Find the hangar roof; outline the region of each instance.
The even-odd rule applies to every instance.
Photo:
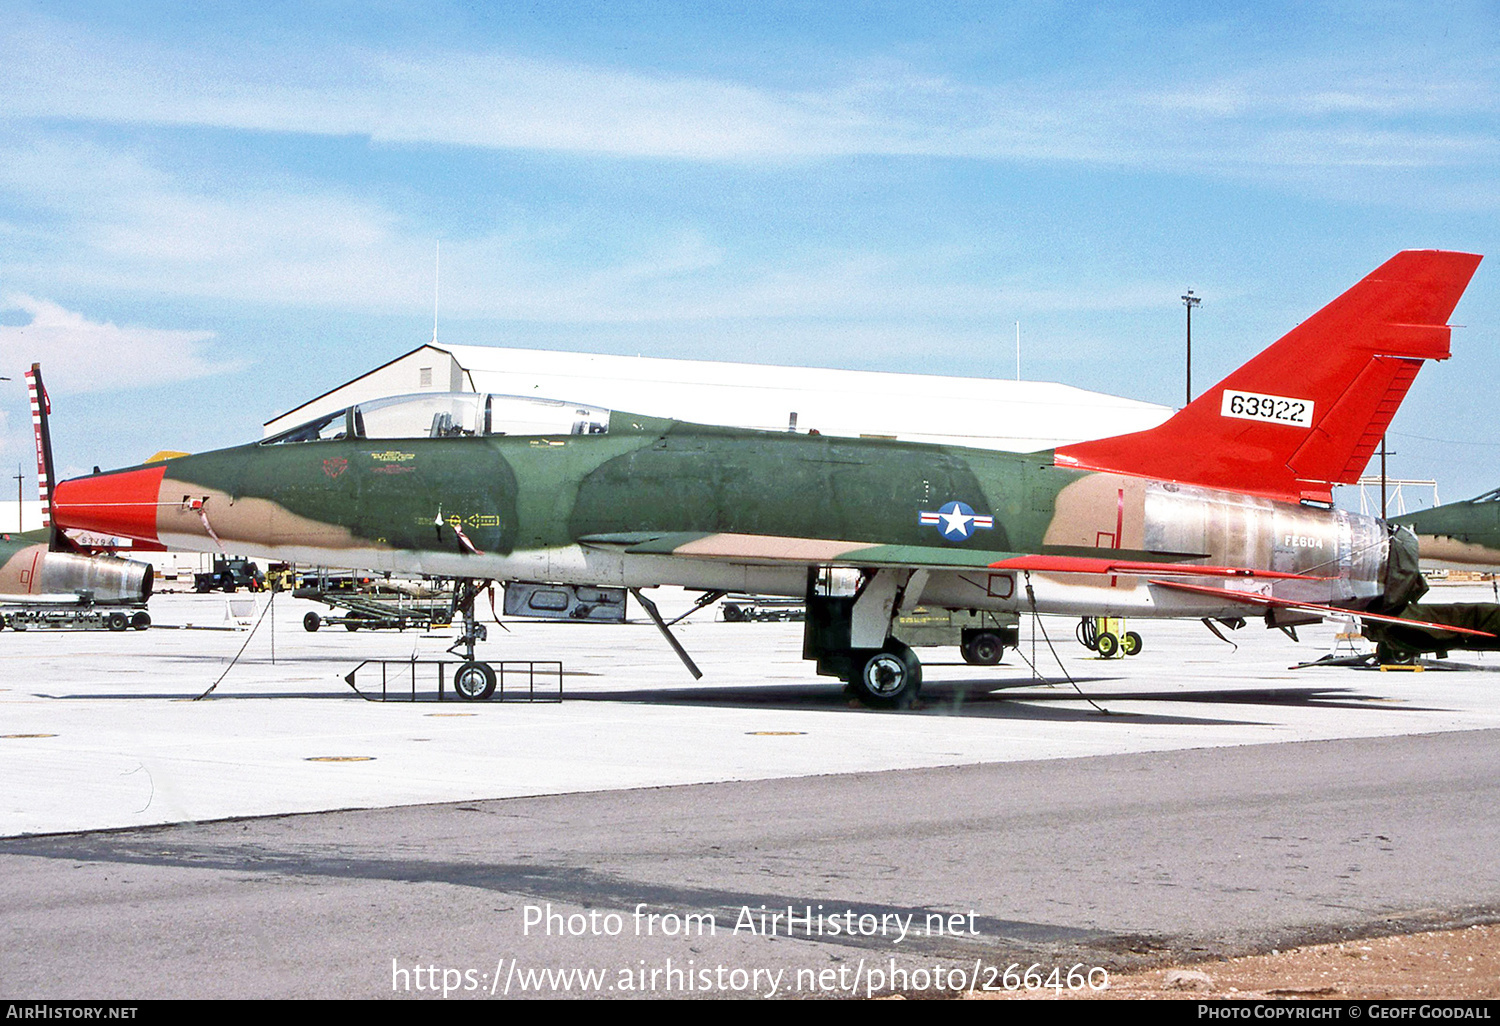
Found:
[[[845,436],[873,435],[1025,452],[1152,427],[1170,417],[1172,409],[1054,383],[624,356],[477,346],[427,344],[419,347],[269,421],[264,427],[267,437],[326,413],[372,398],[416,391],[471,391],[552,398],[689,421],[774,430],[806,430]]]

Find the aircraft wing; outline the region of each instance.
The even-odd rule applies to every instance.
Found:
[[[1352,616],[1360,619],[1486,637],[1496,636],[1482,631],[1187,582],[1180,578],[1258,579],[1320,581],[1328,578],[1277,571],[1176,562],[1167,557],[1158,560],[1127,558],[1150,553],[1124,552],[1121,556],[1105,549],[1097,556],[1003,552],[914,545],[887,545],[824,539],[704,532],[632,532],[586,536],[579,542],[600,547],[622,547],[626,553],[723,560],[763,565],[792,564],[834,564],[852,567],[930,569],[995,569],[1057,574],[1144,576],[1154,585],[1252,606],[1298,610],[1324,616]]]
[[[1483,637],[1496,637],[1487,632],[1450,625],[1286,599],[1246,592],[1237,592],[1209,586],[1189,584],[1181,581],[1154,580],[1150,582],[1171,589],[1206,595],[1266,608],[1281,608],[1302,611],[1327,616],[1343,616],[1389,624],[1430,629],[1445,632]]]
[[[822,539],[726,533],[685,532],[597,534],[579,539],[583,545],[620,546],[628,553],[724,560],[765,565],[790,564],[833,564],[862,567],[900,567],[918,569],[1006,569],[1041,572],[1104,575],[1156,575],[1319,580],[1323,579],[1288,573],[1177,562],[1181,554],[1166,554],[1158,559],[1141,559],[1153,554],[1128,550],[1095,550],[1101,555],[1038,554],[918,545],[896,545]]]
[[[656,555],[721,560],[762,565],[794,564],[801,565],[836,564],[846,566],[964,569],[984,569],[998,560],[1020,556],[1020,553],[913,545],[893,545],[797,537],[701,532],[640,533],[590,535],[580,539],[582,545],[621,547],[629,554]]]
[[[989,565],[995,569],[1011,569],[1051,573],[1109,575],[1190,576],[1313,580],[1323,580],[1327,578],[1284,572],[1246,568],[1172,562],[1145,561],[1115,558],[1111,556],[1066,556],[1038,554],[1009,557]]]

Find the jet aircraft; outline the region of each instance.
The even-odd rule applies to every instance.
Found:
[[[494,670],[474,656],[473,587],[486,580],[637,590],[660,585],[806,597],[804,655],[876,706],[906,706],[921,688],[921,664],[890,632],[895,618],[911,607],[1143,617],[1240,618],[1254,611],[1275,627],[1339,611],[1391,622],[1420,588],[1414,537],[1373,518],[1333,508],[1331,485],[1356,481],[1424,361],[1449,357],[1449,318],[1481,257],[1438,250],[1399,253],[1165,422],[1150,430],[1028,454],[884,440],[711,427],[568,403],[481,394],[426,393],[361,403],[260,442],[64,481],[54,495],[58,523],[185,549],[254,551],[282,560],[456,577],[468,581],[464,660],[453,677],[460,697],[485,698],[494,690]]]
[[[1439,566],[1500,567],[1500,489],[1496,489],[1475,498],[1391,518],[1392,522],[1409,528],[1418,536],[1422,560]]]
[[[152,593],[153,568],[148,564],[112,556],[52,550],[53,533],[49,528],[37,531],[0,534],[0,604],[22,601],[29,603],[78,603],[143,605]]]
[[[48,483],[52,480],[51,453],[46,416],[48,401],[38,365],[26,373],[36,440],[39,490],[42,501],[44,526],[41,530],[0,534],[0,603],[54,604],[77,603],[144,605],[152,593],[153,569],[149,564],[85,552],[56,536],[49,522]]]

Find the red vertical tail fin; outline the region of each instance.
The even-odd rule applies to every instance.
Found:
[[[42,381],[39,363],[34,363],[26,375],[36,446],[39,498],[41,502],[43,526],[50,527],[52,523],[52,510],[51,487],[54,477],[49,423],[50,403]]]
[[[1356,482],[1425,359],[1447,359],[1451,330],[1446,323],[1482,258],[1476,255],[1441,251],[1405,251],[1398,254],[1155,429],[1058,448],[1055,461],[1062,466],[1100,470],[1259,494],[1286,500],[1330,500],[1332,484]]]

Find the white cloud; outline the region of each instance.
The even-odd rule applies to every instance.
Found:
[[[433,238],[375,203],[320,191],[298,193],[253,189],[207,196],[130,153],[57,134],[0,150],[0,188],[47,212],[47,232],[32,230],[27,244],[0,250],[0,276],[74,289],[208,298],[287,307],[323,307],[428,315],[432,306]],[[819,246],[757,259],[703,229],[637,227],[602,250],[597,221],[550,212],[545,220],[513,210],[504,229],[442,242],[441,317],[506,319],[551,323],[635,323],[730,318],[757,320],[790,317],[946,317],[961,309],[979,317],[1078,307],[1122,309],[1155,305],[1172,290],[1144,281],[1090,289],[1084,296],[1020,281],[974,283],[970,271],[977,255],[971,248],[914,243],[889,251]]]
[[[99,36],[35,18],[12,26],[0,40],[0,66],[8,69],[0,115],[125,124],[198,125],[244,130],[322,135],[360,135],[387,142],[711,161],[762,162],[845,155],[927,155],[984,159],[1080,161],[1203,170],[1280,163],[1274,135],[1292,131],[1319,135],[1317,151],[1338,166],[1360,165],[1371,158],[1358,136],[1422,125],[1423,145],[1410,156],[1494,162],[1493,116],[1499,104],[1494,59],[1447,59],[1440,70],[1383,66],[1360,55],[1291,57],[1246,67],[1231,56],[1225,69],[1180,71],[1170,80],[1112,68],[1064,69],[1049,76],[972,82],[887,62],[856,68],[834,62],[820,71],[823,87],[795,89],[695,75],[463,49],[386,50],[336,43],[301,50],[242,41],[222,53]]]
[[[1150,83],[1034,79],[967,82],[894,63],[821,69],[822,88],[788,89],[694,76],[473,51],[398,52],[337,43],[312,51],[258,49],[257,41],[223,51],[107,39],[35,19],[0,35],[0,119],[0,196],[10,201],[0,232],[0,271],[16,287],[43,293],[55,287],[398,313],[431,312],[433,228],[394,211],[358,182],[332,186],[246,171],[236,183],[201,180],[148,153],[147,133],[124,145],[82,139],[83,132],[28,117],[136,125],[201,125],[258,131],[367,136],[406,144],[554,150],[706,161],[771,161],[846,154],[925,154],[994,160],[1088,164],[1249,178],[1327,195],[1494,211],[1500,143],[1474,114],[1496,106],[1491,65],[1470,64],[1416,88],[1393,85],[1372,71],[1284,62]],[[797,247],[786,259],[749,257],[728,235],[641,222],[626,229],[574,222],[565,207],[508,213],[501,227],[476,219],[467,238],[443,239],[442,315],[571,323],[638,322],[716,318],[945,316],[953,309],[998,316],[1077,306],[1071,292],[1010,282],[976,284],[963,266],[974,254],[944,254],[924,239],[884,252]],[[1094,308],[1143,308],[1174,292],[1149,282],[1128,281],[1087,293]],[[1455,169],[1412,183],[1411,168]],[[1383,174],[1389,189],[1355,188]]]
[[[403,238],[395,217],[377,204],[320,190],[249,188],[211,195],[130,152],[61,134],[38,134],[23,142],[0,144],[0,191],[45,214],[24,230],[25,239],[0,251],[0,274],[83,288],[150,292],[159,296],[202,296],[293,305],[363,305],[386,309],[420,309],[431,301],[431,242]]]
[[[13,293],[0,302],[0,309],[19,309],[32,316],[26,325],[0,325],[0,365],[19,372],[36,361],[42,363],[47,390],[62,393],[102,392],[191,380],[239,369],[244,364],[232,361],[213,361],[205,352],[205,343],[215,336],[212,332],[119,326],[109,322],[97,322],[50,301]]]

